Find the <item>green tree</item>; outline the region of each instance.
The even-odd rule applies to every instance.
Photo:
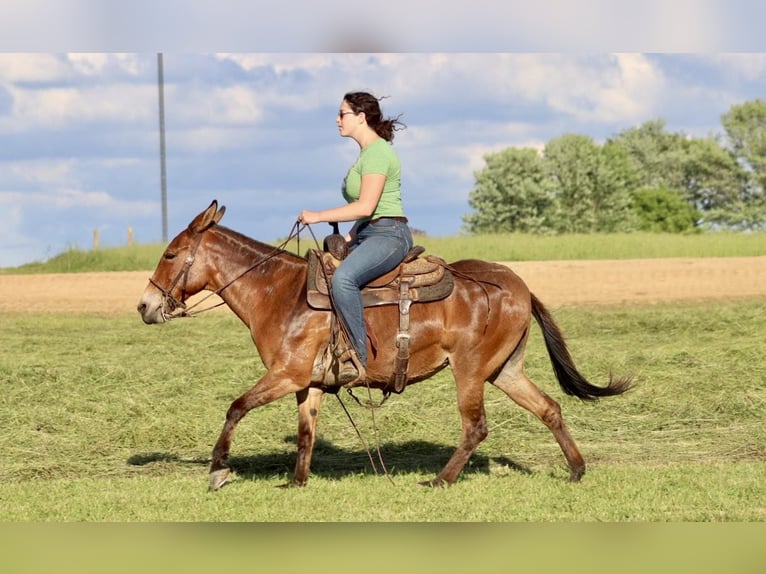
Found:
[[[622,148],[608,142],[599,149],[599,166],[597,177],[596,193],[594,197],[594,209],[596,213],[597,230],[603,232],[631,231],[637,229],[638,223],[633,207],[631,192],[637,184],[637,175],[629,159],[627,152]]]
[[[704,226],[749,227],[747,211],[750,200],[748,189],[748,175],[729,151],[723,148],[714,137],[688,139],[684,145],[684,154],[680,162],[682,175],[681,186],[684,198],[699,214],[698,224]]]
[[[757,219],[757,210],[753,209],[752,194],[747,175],[734,156],[715,137],[693,138],[680,133],[667,133],[663,120],[654,120],[620,133],[609,142],[626,150],[638,177],[638,188],[645,194],[646,189],[675,190],[689,205],[691,211],[699,214],[695,225],[711,227],[752,227],[754,218]],[[670,208],[670,203],[661,202],[653,204],[656,209],[662,206]],[[637,214],[645,225],[645,214],[638,209]],[[634,194],[634,200],[640,196]]]
[[[580,233],[617,231],[634,229],[636,224],[630,204],[630,192],[635,182],[635,173],[624,150],[612,145],[601,147],[588,136],[568,134],[548,142],[544,151],[544,159],[551,184],[551,189],[556,201],[552,222],[555,231]]]
[[[465,228],[471,233],[518,232],[541,232],[545,227],[546,215],[550,208],[551,199],[545,189],[545,175],[542,159],[537,151],[531,148],[508,148],[499,152],[485,155],[486,167],[475,173],[476,185],[469,195],[469,205],[476,211],[463,217]]]
[[[746,103],[732,106],[728,112],[722,116],[721,120],[730,144],[732,153],[748,175],[748,179],[741,189],[736,201],[725,215],[730,226],[748,229],[766,227],[766,101],[757,99]]]
[[[634,210],[639,220],[638,226],[640,230],[654,232],[668,232],[672,233],[689,232],[695,230],[700,215],[682,196],[678,191],[665,188],[641,188],[632,192]]]
[[[637,127],[624,130],[607,141],[622,148],[628,153],[629,159],[637,177],[636,185],[640,188],[680,188],[683,175],[681,168],[681,159],[685,152],[683,144],[687,138],[681,134],[674,134],[666,132],[666,125],[663,119],[648,121]]]
[[[756,185],[763,191],[766,187],[766,101],[757,99],[746,103],[732,106],[729,111],[721,117],[722,124],[730,142],[732,151],[737,159],[752,172]]]

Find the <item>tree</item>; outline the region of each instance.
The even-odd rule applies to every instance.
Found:
[[[666,125],[664,120],[659,120],[648,121],[637,127],[624,130],[607,142],[623,148],[628,154],[629,159],[637,177],[636,185],[641,188],[673,188],[677,189],[681,187],[682,173],[680,166],[680,159],[684,154],[683,142],[687,139],[683,134],[674,134],[666,132]]]
[[[748,229],[766,227],[766,101],[759,99],[733,106],[722,116],[721,120],[729,141],[733,155],[749,176],[728,218],[730,225]]]
[[[638,228],[643,231],[676,233],[693,231],[695,228],[700,215],[681,195],[678,191],[665,188],[642,188],[632,192],[634,211],[639,219]]]
[[[594,197],[594,209],[596,213],[597,230],[603,232],[633,231],[638,225],[637,217],[633,208],[631,192],[637,184],[637,175],[624,149],[607,142],[599,149],[599,168],[597,174],[596,193]]]
[[[681,187],[684,199],[699,213],[698,225],[721,227],[749,227],[747,212],[747,204],[749,203],[748,176],[732,154],[721,146],[716,139],[709,137],[686,140],[684,147],[684,154],[680,162],[680,166],[682,174]]]
[[[508,148],[499,152],[485,155],[486,167],[475,173],[476,185],[469,195],[469,204],[476,212],[463,217],[466,229],[471,233],[514,232],[541,232],[545,227],[546,215],[550,208],[551,200],[545,189],[545,176],[542,159],[537,151],[531,148]]]
[[[608,232],[634,229],[636,224],[631,208],[629,193],[633,186],[636,177],[624,150],[612,145],[600,147],[589,136],[568,134],[547,143],[544,152],[544,159],[549,176],[556,205],[555,213],[552,217],[553,228],[558,232],[586,233],[591,232]]]
[[[753,208],[754,204],[747,175],[732,153],[725,148],[716,137],[693,138],[680,133],[666,133],[664,121],[656,120],[622,132],[609,141],[626,150],[638,176],[638,189],[642,190],[642,194],[634,195],[634,199],[647,198],[646,189],[672,190],[688,203],[692,213],[698,213],[697,226],[746,228],[753,226],[758,217],[758,210]],[[662,206],[670,209],[670,203],[652,203],[656,209]],[[644,224],[646,214],[639,210],[637,214]],[[663,197],[663,192],[653,198]]]
[[[747,168],[751,170],[756,184],[763,191],[766,187],[766,101],[759,99],[745,103],[732,106],[728,112],[721,117],[722,124],[725,130],[735,157]]]
[[[600,146],[588,136],[568,134],[547,142],[542,155],[531,149],[509,149],[485,156],[487,167],[476,173],[476,186],[469,196],[469,204],[477,211],[463,218],[468,231],[474,233],[501,231],[545,232],[601,232],[628,231],[636,228],[686,232],[691,227],[746,229],[766,229],[766,101],[758,99],[731,108],[721,119],[726,132],[729,148],[717,137],[694,138],[682,133],[668,133],[664,120],[654,120],[621,132]]]

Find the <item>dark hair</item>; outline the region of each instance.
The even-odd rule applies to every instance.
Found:
[[[364,112],[367,123],[379,136],[389,142],[393,142],[394,136],[394,132],[408,127],[399,120],[400,115],[395,118],[384,118],[379,103],[384,98],[377,98],[372,94],[365,92],[350,92],[345,94],[343,99],[348,103],[354,113]]]

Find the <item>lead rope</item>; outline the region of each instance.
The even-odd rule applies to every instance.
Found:
[[[367,390],[369,402],[365,404],[360,401],[353,393],[351,388],[346,389],[350,396],[359,404],[368,408],[371,413],[377,456],[384,474],[391,484],[395,486],[395,484],[385,465],[380,448],[379,436],[375,416],[375,409],[381,407],[389,397],[390,393],[384,394],[383,400],[378,404],[373,403],[369,384],[365,379],[364,384]],[[341,398],[339,393],[334,393],[337,399],[354,429],[368,456],[370,463],[375,474],[379,474],[368,445],[352,417],[350,412]],[[319,243],[310,225],[303,226],[308,229],[319,251]],[[329,278],[323,264],[321,265],[328,287],[330,286]],[[328,289],[328,293],[333,309],[335,305],[332,296],[332,289]],[[346,332],[345,326],[342,320],[338,320],[338,324],[341,329]],[[300,227],[297,232],[297,240],[299,246],[300,242],[300,231],[304,228]],[[339,233],[337,224],[331,224],[335,233]],[[352,346],[352,359],[356,357],[356,353]],[[361,368],[361,363],[357,360],[355,361],[357,368]],[[347,332],[345,337],[349,338]]]

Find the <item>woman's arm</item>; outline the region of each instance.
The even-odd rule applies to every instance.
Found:
[[[352,221],[371,216],[375,210],[382,194],[386,179],[385,174],[364,174],[361,179],[361,185],[359,199],[342,206],[319,211],[303,210],[300,214],[298,220],[304,224],[311,224],[323,222],[343,222]]]

